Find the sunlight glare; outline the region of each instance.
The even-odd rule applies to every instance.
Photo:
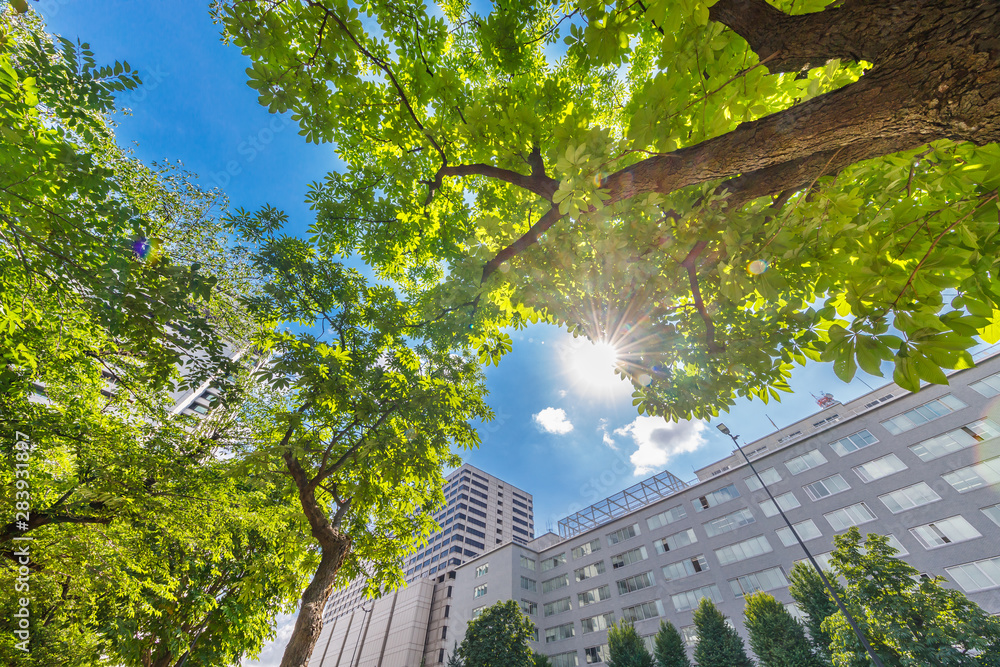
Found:
[[[592,343],[581,338],[582,344],[574,347],[568,358],[569,365],[576,380],[579,384],[590,390],[606,390],[622,381],[614,371],[617,360],[617,352],[614,346],[606,342]]]

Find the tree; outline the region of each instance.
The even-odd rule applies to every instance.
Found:
[[[947,383],[941,368],[968,368],[977,333],[990,343],[1000,339],[1000,292],[994,267],[1000,244],[994,222],[1000,176],[1000,73],[990,59],[999,24],[996,4],[985,0],[903,0],[893,3],[766,0],[652,0],[637,5],[526,0],[479,15],[472,3],[377,2],[348,7],[321,1],[269,3],[225,0],[216,9],[230,39],[253,61],[248,83],[272,112],[293,112],[307,140],[333,142],[345,167],[312,187],[318,242],[332,253],[358,253],[378,271],[423,294],[426,319],[449,322],[456,335],[474,343],[485,361],[496,361],[512,344],[503,327],[542,319],[618,346],[621,370],[634,383],[638,410],[676,419],[717,415],[736,395],[778,399],[793,365],[822,360],[848,381],[858,369],[881,376],[881,362],[894,362],[893,381],[915,391],[922,381]]]
[[[694,652],[695,661],[699,667],[752,667],[752,663],[746,654],[743,641],[724,615],[717,609],[710,599],[704,597],[693,615],[698,635],[698,640]]]
[[[458,654],[458,647],[457,642],[455,642],[451,653],[447,662],[447,667],[464,667],[461,659]]]
[[[458,648],[457,653],[466,667],[532,667],[535,663],[529,644],[533,637],[534,625],[521,611],[516,601],[510,600],[503,602],[499,602],[483,610],[481,614],[468,623],[464,639]]]
[[[771,595],[763,592],[756,592],[746,597],[744,624],[749,636],[750,647],[759,660],[762,667],[823,667],[823,663],[813,652],[802,625],[788,612],[782,604]]]
[[[654,655],[657,667],[691,667],[682,638],[676,627],[668,621],[661,621],[660,626],[655,638]]]
[[[830,649],[832,638],[823,628],[823,622],[838,611],[838,607],[831,597],[818,573],[807,563],[797,563],[792,567],[789,577],[791,581],[789,592],[805,616],[805,626],[808,630],[810,641],[816,654],[820,656],[828,663],[832,660]],[[832,576],[826,576],[829,582],[841,596],[843,591],[837,579]]]
[[[608,650],[609,654],[608,663],[609,667],[654,667],[653,657],[649,653],[642,639],[632,624],[623,620],[608,629]]]
[[[436,526],[430,513],[444,502],[442,469],[460,462],[452,450],[477,446],[480,440],[470,421],[493,417],[483,400],[483,375],[469,355],[421,342],[415,335],[413,310],[388,285],[370,285],[357,271],[349,269],[304,241],[274,235],[285,220],[282,213],[267,208],[256,213],[236,212],[230,222],[252,247],[260,294],[246,300],[247,310],[261,326],[254,347],[270,359],[258,374],[258,390],[246,404],[243,432],[254,434],[240,451],[248,464],[283,474],[292,486],[321,557],[310,583],[302,594],[299,614],[281,663],[282,667],[305,666],[321,631],[323,608],[335,583],[344,583],[363,573],[370,597],[401,585],[403,556],[424,543]],[[294,325],[298,332],[275,328],[280,324]]]
[[[533,663],[534,667],[552,667],[551,662],[548,657],[539,653],[533,654]]]
[[[0,124],[6,129],[0,138],[0,158],[5,167],[0,179],[0,345],[5,370],[0,385],[8,384],[11,373],[35,370],[46,350],[38,346],[38,331],[53,327],[53,318],[64,328],[60,352],[86,354],[125,387],[138,381],[160,389],[172,383],[197,386],[210,378],[220,385],[233,370],[223,338],[239,341],[239,327],[219,327],[223,300],[211,298],[220,276],[207,275],[198,260],[203,244],[185,244],[184,235],[201,226],[201,238],[216,236],[221,227],[201,224],[217,196],[195,188],[183,172],[167,167],[155,172],[133,159],[116,144],[110,113],[114,111],[114,94],[137,87],[139,76],[123,62],[98,67],[88,45],[50,37],[33,11],[19,16],[10,3],[4,4],[0,36]]]
[[[956,590],[944,588],[942,577],[925,577],[907,563],[894,557],[896,550],[889,545],[887,536],[871,534],[864,541],[856,526],[835,538],[836,548],[831,559],[834,570],[845,580],[844,601],[886,667],[914,667],[931,664],[950,665],[1000,665],[1000,623]],[[869,664],[864,651],[842,613],[838,611],[824,622],[823,627],[832,637],[831,651],[836,667],[858,667]]]

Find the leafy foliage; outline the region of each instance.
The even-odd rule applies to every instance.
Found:
[[[743,641],[734,628],[727,623],[727,619],[708,598],[703,598],[693,615],[698,634],[698,642],[694,651],[694,657],[698,667],[752,667],[752,663],[746,654]]]
[[[698,0],[661,0],[635,5],[529,0],[482,10],[461,0],[348,4],[224,0],[215,6],[229,38],[252,60],[248,82],[271,112],[293,112],[307,141],[334,143],[345,167],[312,186],[316,241],[330,254],[358,253],[366,262],[422,298],[423,317],[477,348],[483,361],[494,364],[511,346],[503,328],[544,320],[619,347],[622,373],[633,381],[637,411],[678,418],[715,416],[738,396],[778,399],[795,364],[825,361],[846,381],[859,369],[877,375],[892,361],[894,382],[916,391],[922,381],[945,383],[942,368],[969,368],[976,334],[993,343],[1000,335],[1000,292],[995,278],[1000,239],[996,226],[1000,147],[942,140],[915,149],[913,140],[882,148],[878,158],[859,162],[853,147],[809,123],[811,109],[826,109],[864,79],[862,62],[834,60],[800,72],[774,67]],[[735,158],[723,145],[776,154],[803,136],[818,152],[811,162],[755,162],[756,153]],[[823,13],[827,0],[773,3],[797,16]]]
[[[831,559],[834,569],[845,579],[844,601],[882,661],[889,667],[914,667],[931,664],[948,665],[1000,665],[1000,621],[990,616],[958,591],[943,587],[941,577],[926,578],[910,565],[894,557],[895,551],[885,536],[870,533],[864,541],[856,526],[835,538],[836,548]],[[852,667],[869,664],[862,647],[840,611],[823,622],[823,628],[832,636],[831,651],[836,667]]]
[[[522,614],[517,602],[509,600],[503,602],[499,602],[483,610],[481,614],[468,623],[465,636],[457,652],[466,667],[532,667],[535,663],[529,644],[533,637],[534,624]]]
[[[622,620],[608,629],[608,646],[609,656],[608,663],[609,667],[653,667],[654,663],[653,658],[649,653],[642,639],[632,624]]]
[[[821,667],[825,664],[813,653],[802,626],[785,608],[783,604],[767,593],[759,592],[746,596],[745,600],[744,625],[749,635],[750,646],[760,662],[761,667]]]
[[[656,667],[691,667],[682,638],[676,627],[668,621],[661,621],[659,629],[655,637],[654,654]]]
[[[808,630],[809,638],[815,653],[823,658],[828,664],[832,659],[830,648],[832,639],[829,633],[824,630],[823,623],[827,618],[838,612],[838,607],[827,591],[818,573],[807,563],[798,563],[792,567],[789,577],[791,582],[789,592],[805,616],[805,626]],[[836,577],[828,576],[828,580],[840,596],[843,592],[842,587]]]
[[[40,364],[37,330],[53,327],[52,317],[70,318],[64,334],[67,347],[92,355],[112,373],[120,361],[158,388],[168,385],[183,362],[185,369],[181,386],[225,378],[232,371],[221,335],[208,319],[226,311],[211,294],[220,277],[203,273],[193,244],[183,242],[179,227],[202,228],[215,196],[199,191],[174,167],[152,172],[117,147],[108,114],[114,109],[114,93],[136,88],[140,78],[125,62],[99,67],[87,45],[49,37],[33,12],[16,18],[10,5],[5,6],[0,37],[0,161],[5,165],[0,181],[0,345],[6,369],[0,383],[8,382],[12,372],[29,372]]]

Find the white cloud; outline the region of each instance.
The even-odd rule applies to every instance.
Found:
[[[559,408],[548,407],[533,415],[533,419],[545,432],[562,435],[568,433],[574,429],[573,425],[568,419],[566,413],[563,409]]]
[[[664,467],[672,457],[680,453],[693,452],[706,442],[702,432],[707,427],[703,421],[669,422],[660,417],[638,416],[633,422],[615,430],[614,435],[630,436],[639,448],[629,458],[635,468],[634,473],[639,476]],[[610,438],[605,434],[605,443]]]
[[[619,447],[615,441],[607,431],[608,420],[605,418],[601,418],[598,425],[598,429],[602,434],[602,440],[604,444],[614,451],[618,451]]]
[[[561,398],[567,397],[566,396],[568,392],[567,391],[567,390],[563,389],[558,392],[558,396]]]

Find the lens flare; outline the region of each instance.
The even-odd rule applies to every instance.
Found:
[[[759,260],[754,260],[748,263],[747,270],[751,275],[760,275],[764,273],[768,270],[769,266],[768,262],[766,260],[758,259]]]

